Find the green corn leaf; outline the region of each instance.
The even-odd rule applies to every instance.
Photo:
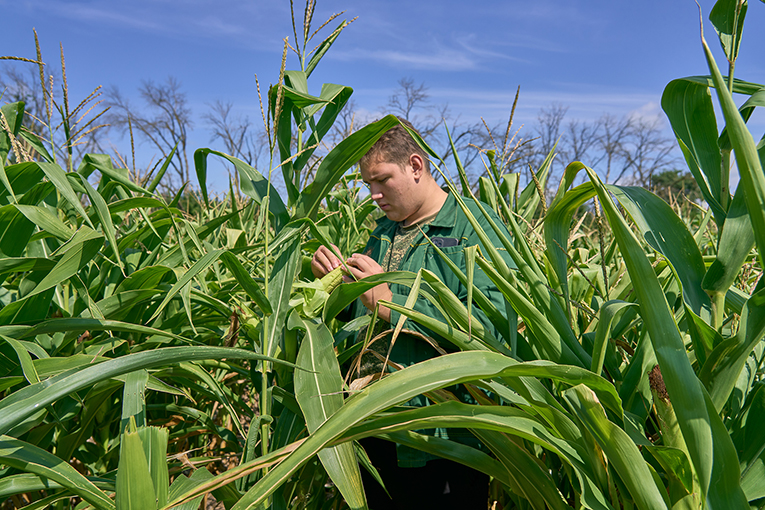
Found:
[[[341,142],[325,156],[316,172],[315,180],[302,191],[295,205],[296,211],[294,218],[314,218],[322,201],[351,166],[355,164],[384,133],[394,126],[399,124],[398,119],[391,114],[378,121],[372,123],[357,131]]]
[[[472,294],[473,298],[487,317],[494,327],[506,337],[510,337],[512,332],[508,321],[505,317],[487,297],[482,291],[473,285],[472,288]],[[439,247],[435,246],[429,238],[427,239],[432,248],[439,256],[442,260],[458,278],[461,284],[467,288],[469,284],[467,277],[462,271]],[[448,293],[440,293],[450,299],[450,295],[453,294],[450,290]],[[432,286],[438,286],[438,282],[428,280]],[[504,352],[500,348],[498,352]],[[511,356],[510,351],[506,353]]]
[[[274,312],[270,303],[262,291],[259,285],[254,281],[236,256],[230,252],[223,252],[220,257],[222,261],[233,275],[246,293],[258,306],[264,314],[268,315]]]
[[[505,468],[501,463],[485,453],[465,445],[435,436],[427,436],[411,431],[404,431],[385,434],[380,434],[375,437],[385,438],[407,446],[456,462],[463,464],[497,479],[506,485],[511,486],[512,480]]]
[[[148,190],[138,186],[135,182],[131,181],[127,170],[113,167],[111,157],[105,154],[86,154],[83,157],[78,173],[85,177],[89,176],[93,169],[97,169],[104,175],[113,181],[117,182],[125,188],[136,193],[149,194],[153,192],[153,189]],[[173,156],[172,151],[162,166],[166,168]],[[164,175],[162,171],[159,171],[158,176]]]
[[[606,189],[592,170],[584,166],[597,192],[604,212],[619,245],[632,280],[644,323],[652,342],[670,398],[673,403],[690,456],[700,482],[703,497],[722,505],[732,505],[744,497],[737,481],[738,477],[731,474],[737,468],[730,464],[731,457],[735,458],[735,451],[727,433],[721,435],[720,428],[724,431],[720,417],[706,406],[708,398],[702,384],[697,378],[688,359],[679,330],[654,271],[640,246],[624,220],[618,213]]]
[[[385,306],[398,313],[426,327],[438,335],[446,339],[455,346],[461,350],[465,351],[470,350],[488,350],[486,345],[471,338],[465,333],[430,316],[395,303],[381,300],[380,304]]]
[[[57,217],[47,210],[42,207],[18,204],[14,206],[31,222],[54,236],[60,240],[67,241],[72,237],[75,231],[66,225]]]
[[[743,120],[725,84],[708,46],[702,35],[702,43],[717,94],[725,119],[729,137],[736,156],[736,161],[741,178],[741,183],[744,187],[746,203],[752,225],[754,230],[760,264],[762,264],[763,251],[765,247],[765,178],[754,141]]]
[[[747,10],[747,4],[746,0],[718,0],[715,4],[710,13],[709,18],[715,27],[722,47],[729,62],[735,63],[738,56],[742,34],[744,21]]]
[[[591,362],[591,358],[584,350],[574,334],[568,322],[565,312],[553,294],[548,288],[547,282],[542,278],[541,271],[537,272],[532,265],[534,258],[530,254],[530,249],[521,247],[524,253],[515,248],[513,241],[506,236],[501,228],[488,214],[483,205],[472,197],[476,206],[482,214],[487,227],[493,230],[523,276],[529,284],[535,305],[539,310],[535,313],[540,314],[540,310],[544,311],[545,321],[554,328],[556,335],[566,346],[564,354],[573,353],[574,358],[565,362],[582,366],[588,366]],[[491,242],[478,220],[467,207],[464,201],[458,195],[456,189],[450,184],[452,193],[481,241],[481,246],[488,254],[493,264],[493,271],[505,281],[507,291],[521,300],[528,301],[525,296],[518,292],[515,283],[515,276],[503,259],[498,250]],[[488,273],[485,260],[479,263],[484,271]],[[523,236],[519,236],[516,242],[524,244]],[[550,355],[556,355],[551,350]],[[510,217],[509,222],[515,221]],[[572,359],[579,359],[578,363]]]
[[[35,225],[20,212],[15,205],[7,205],[0,208],[0,249],[2,253],[9,257],[19,257],[24,251],[34,230]]]
[[[212,475],[207,469],[196,469],[189,478],[184,474],[179,474],[174,480],[169,489],[169,498],[174,499],[179,495],[194,488],[199,483],[209,480]],[[181,505],[174,506],[172,510],[198,510],[203,497],[201,494],[200,496]]]
[[[146,370],[138,370],[127,374],[124,386],[122,405],[122,416],[120,426],[121,433],[125,433],[126,429],[132,418],[134,424],[138,427],[145,427],[147,422],[146,412],[145,391],[149,375]]]
[[[166,173],[175,154],[179,141],[176,144],[165,159],[162,165],[150,184],[147,190],[150,193],[154,193],[157,187]]]
[[[116,232],[108,207],[104,199],[90,184],[85,177],[79,176],[83,186],[84,187],[92,205],[95,208],[96,214],[102,226],[103,232],[110,244],[117,265],[122,269],[123,273],[125,269],[117,249]]]
[[[71,331],[122,331],[139,335],[145,335],[150,336],[155,335],[179,340],[189,344],[191,340],[175,334],[171,332],[125,322],[100,319],[96,318],[82,318],[74,317],[72,318],[58,318],[45,321],[19,332],[19,338],[32,338],[37,335]]]
[[[140,438],[152,483],[155,493],[155,508],[160,508],[166,504],[168,499],[169,477],[167,458],[167,446],[169,434],[168,430],[160,427],[151,426],[138,428],[137,433]]]
[[[0,109],[14,136],[18,135],[21,129],[25,110],[25,103],[20,101],[3,105]],[[12,148],[10,136],[4,129],[0,129],[0,166],[4,165]],[[11,195],[13,195],[11,188],[7,182],[7,178],[3,178],[2,182]],[[17,161],[19,160],[17,155]]]
[[[155,494],[155,490],[141,438],[136,430],[135,422],[132,422],[125,432],[121,435],[119,464],[116,477],[116,494],[115,501],[117,510],[149,510],[158,508]]]
[[[335,41],[345,27],[351,24],[345,20],[340,23],[330,35],[316,47],[311,58],[305,68],[306,77],[309,77],[320,61]]]
[[[40,383],[39,376],[30,356],[29,352],[22,343],[12,338],[0,335],[0,338],[9,344],[16,353],[25,378],[30,384]]]
[[[725,220],[729,198],[728,183],[723,183],[721,170],[722,158],[718,141],[717,123],[707,83],[688,78],[672,80],[665,88],[661,100],[662,107],[672,126],[690,171],[698,184],[704,198],[714,213],[718,225],[722,225]]]
[[[478,349],[488,349],[510,355],[510,351],[487,331],[479,321],[473,321],[473,341],[469,341],[467,335],[453,327],[433,318],[399,305],[391,303],[390,307],[443,336],[462,348],[467,350]],[[328,299],[324,309],[324,322],[330,320],[366,291],[381,283],[398,284],[413,287],[417,275],[410,272],[401,271],[372,275],[356,282],[343,284],[336,289]],[[464,329],[468,330],[468,319],[467,308],[453,292],[431,272],[423,270],[423,278],[427,284],[420,287],[419,292],[447,318],[452,319]],[[473,296],[478,297],[477,291]],[[500,313],[494,309],[495,313]]]
[[[708,389],[710,398],[719,413],[727,401],[741,372],[744,367],[749,356],[756,345],[760,342],[765,334],[765,290],[761,290],[752,296],[746,303],[742,311],[739,329],[735,336],[720,343],[709,356],[698,376]]]
[[[111,510],[115,508],[114,502],[91,482],[66,462],[38,447],[11,437],[0,435],[0,460],[4,464],[20,471],[34,474],[56,482],[100,510]]]
[[[194,263],[173,286],[167,293],[165,297],[159,306],[152,315],[148,322],[154,320],[165,308],[172,299],[199,274],[204,271],[217,260],[224,252],[224,250],[217,250],[207,253]]]
[[[595,439],[597,443],[604,452],[608,460],[627,487],[638,509],[642,510],[655,509],[668,509],[668,502],[664,498],[664,486],[658,486],[652,475],[648,465],[644,460],[636,445],[620,427],[609,421],[603,409],[592,391],[585,386],[576,386],[563,392],[563,396],[575,413]]]
[[[268,194],[270,198],[269,205],[269,211],[275,218],[277,232],[289,221],[289,214],[276,189],[254,168],[239,159],[221,152],[201,147],[194,152],[194,161],[198,179],[205,202],[209,208],[208,192],[206,187],[207,167],[207,154],[213,154],[229,161],[234,165],[238,173],[240,181],[240,188],[243,193],[253,199],[258,203]]]
[[[29,473],[5,476],[0,481],[0,498],[6,498],[13,495],[33,492],[34,491],[56,491],[64,488],[62,485],[53,480],[40,475]],[[87,478],[98,488],[108,491],[114,491],[114,483],[107,480]],[[73,494],[67,491],[63,493],[68,497]]]
[[[23,195],[41,183],[45,175],[38,165],[33,162],[27,162],[4,166],[6,175],[12,188],[17,195]]]
[[[61,196],[79,213],[82,219],[92,228],[94,228],[79,198],[74,191],[66,173],[57,164],[49,163],[36,163],[39,167],[56,187]]]
[[[568,263],[567,253],[570,227],[573,216],[581,204],[593,196],[594,192],[586,183],[581,185],[570,191],[567,191],[570,183],[574,180],[581,168],[574,164],[567,166],[555,197],[548,210],[544,220],[544,232],[546,248],[545,252],[555,274],[559,290],[568,302],[569,296],[567,271]]]
[[[761,383],[755,387],[748,399],[748,404],[741,417],[738,429],[734,434],[734,440],[740,453],[739,457],[742,469],[741,484],[748,500],[753,501],[765,497],[765,427],[761,426],[765,418],[765,386]]]
[[[0,181],[3,185],[7,191],[11,203],[17,203],[16,197],[6,173],[5,168],[3,161],[2,155],[0,155]]]
[[[732,285],[740,272],[741,268],[755,243],[754,233],[747,209],[745,195],[744,186],[738,186],[735,193],[719,238],[717,256],[705,274],[702,283],[702,288],[706,291],[713,293],[725,293]]]
[[[543,447],[557,455],[571,467],[582,488],[581,496],[587,507],[604,510],[611,508],[606,502],[597,485],[594,471],[590,465],[592,460],[584,457],[578,452],[576,444],[561,439],[532,416],[516,408],[504,406],[476,406],[455,402],[448,402],[426,407],[370,419],[348,431],[343,437],[356,439],[369,436],[382,429],[386,433],[413,428],[456,427],[471,428],[474,434],[483,440],[498,432],[519,437]],[[532,502],[541,500],[551,508],[563,508],[561,497],[554,485],[550,486],[550,480],[535,476],[533,472],[540,467],[523,466],[527,470],[519,471],[517,466],[510,466],[514,462],[523,463],[519,458],[517,445],[511,446],[505,441],[500,451],[492,450],[505,465],[510,477],[515,477],[515,483],[509,486],[516,488]],[[539,484],[535,487],[528,486],[532,482]]]
[[[153,197],[147,197],[132,197],[108,203],[109,209],[111,214],[127,211],[132,209],[149,208],[165,209],[169,214],[171,210],[166,205],[164,201]],[[177,209],[172,211],[178,213]]]
[[[5,433],[37,412],[37,409],[42,408],[69,394],[90,386],[101,381],[137,370],[154,368],[188,361],[206,359],[240,359],[263,360],[278,363],[285,362],[240,349],[193,346],[156,349],[128,355],[81,369],[70,370],[34,385],[27,386],[0,401],[0,408],[3,412],[0,416],[0,434]]]
[[[330,332],[324,324],[301,321],[305,333],[297,358],[297,364],[306,370],[295,373],[295,395],[305,416],[308,432],[312,433],[333,414],[343,406],[343,382],[338,362],[333,349],[333,339]],[[367,508],[360,472],[352,444],[347,443],[322,450],[318,453],[320,460],[347,503],[353,509],[363,509]]]
[[[545,314],[540,310],[538,306],[527,299],[520,293],[516,287],[502,277],[483,257],[479,257],[477,261],[480,267],[487,275],[512,305],[514,309],[532,332],[538,343],[532,346],[540,358],[566,364],[581,365],[581,361],[563,340],[557,329],[552,325]]]
[[[104,237],[86,226],[82,226],[67,244],[63,246],[56,254],[62,254],[54,267],[36,286],[27,297],[34,296],[52,288],[68,280],[93,259],[103,245]]]
[[[525,220],[524,225],[524,229],[532,220],[541,201],[536,185],[532,179],[521,192],[515,205],[517,213]],[[557,140],[535,174],[540,185],[545,190],[552,163],[556,154]]]
[[[203,368],[193,363],[184,363],[179,364],[183,369],[193,375],[193,379],[197,381],[202,382],[207,386],[214,397],[227,411],[233,420],[240,435],[244,436],[245,432],[241,425],[241,421],[234,407],[231,403],[226,391],[227,388],[213,377]]]
[[[611,337],[612,324],[616,317],[627,308],[635,306],[637,304],[618,300],[610,300],[602,305],[598,314],[598,320],[595,339],[592,354],[592,363],[591,370],[598,375],[602,372],[609,340]]]
[[[108,320],[123,321],[132,313],[137,306],[142,305],[148,305],[154,302],[154,296],[162,292],[158,289],[149,289],[145,290],[133,290],[116,293],[95,303],[95,305],[103,318]],[[85,310],[79,315],[83,318],[92,318],[89,310]]]
[[[294,280],[298,270],[301,258],[299,238],[294,238],[290,244],[286,246],[277,258],[272,270],[269,283],[268,296],[272,309],[272,314],[268,319],[267,342],[263,351],[266,355],[274,356],[283,336],[285,324],[290,307],[289,301]]]
[[[307,76],[303,71],[293,70],[288,70],[284,72],[285,79],[285,83],[282,88],[284,97],[297,107],[302,109],[314,106],[320,108],[327,103],[325,98],[314,96],[308,93]],[[270,104],[275,108],[275,98],[277,91],[277,87],[270,88]]]
[[[424,281],[430,286],[433,292],[429,294],[439,299],[438,302],[433,304],[439,305],[444,311],[446,318],[452,319],[464,330],[470,333],[486,345],[492,350],[503,353],[507,355],[511,355],[511,351],[503,344],[499,342],[481,322],[476,320],[471,320],[472,316],[470,311],[460,299],[433,273],[427,270],[421,270],[422,272]],[[427,299],[428,294],[424,294]]]
[[[590,382],[602,381],[595,390],[601,402],[608,406],[618,399],[611,384],[593,374],[589,370],[558,366],[553,364],[520,364],[503,355],[487,352],[474,351],[451,354],[426,361],[390,375],[347,399],[342,407],[294,450],[289,457],[273,467],[232,509],[255,508],[279,487],[306,461],[315,455],[330,442],[346,433],[349,429],[373,414],[398,403],[407,401],[417,395],[455,384],[483,378],[532,376],[555,377],[570,384],[579,384],[584,376]],[[275,452],[248,466],[241,466],[217,477],[217,481],[196,490],[204,491],[226,483],[232,476],[239,476],[251,469],[257,469],[277,459],[283,458],[283,452]],[[497,406],[466,406],[481,412],[513,412],[512,408]],[[454,427],[473,426],[480,420],[470,411],[466,414],[471,422],[455,422]],[[527,438],[533,441],[540,436],[539,422],[532,420],[536,431]],[[171,502],[168,507],[199,494],[191,492]],[[572,449],[556,438],[550,438],[562,448]],[[427,412],[435,406],[417,409],[417,412]],[[607,504],[593,504],[595,508],[607,508]],[[593,491],[598,489],[590,482],[584,481]],[[576,461],[577,453],[572,453],[572,462]],[[455,402],[447,405],[465,406]],[[421,428],[413,423],[411,428]],[[592,500],[588,492],[587,501]]]
[[[321,116],[318,122],[308,138],[304,142],[305,150],[296,157],[293,164],[293,168],[301,171],[312,155],[322,140],[334,123],[338,115],[347,103],[354,90],[350,87],[332,84],[323,84],[320,98],[327,101]]]
[[[171,276],[175,276],[171,268],[164,266],[147,266],[132,273],[126,278],[119,283],[114,292],[115,296],[125,291],[136,290],[154,289],[164,280],[167,273],[171,273]]]
[[[706,270],[701,254],[693,237],[683,222],[666,202],[647,190],[638,187],[608,186],[607,188],[626,210],[648,244],[668,259],[681,284],[685,300],[696,314],[708,319],[711,312],[711,303],[709,297],[700,286]]]

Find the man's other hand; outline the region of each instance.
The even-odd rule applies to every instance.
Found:
[[[340,253],[340,250],[334,245],[332,245],[332,250],[322,245],[315,253],[311,262],[311,268],[313,275],[317,278],[321,278],[336,268],[342,265],[341,260],[332,252]]]
[[[365,277],[385,272],[382,268],[375,260],[368,256],[356,253],[345,261],[353,277],[357,280],[361,279]],[[388,284],[383,283],[369,290],[360,296],[360,300],[365,307],[373,311],[379,300],[392,301],[392,293],[389,288]],[[380,305],[377,316],[390,323],[390,309]]]

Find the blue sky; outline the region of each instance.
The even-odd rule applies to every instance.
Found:
[[[556,102],[569,107],[567,119],[593,120],[605,113],[658,115],[662,88],[674,78],[708,72],[700,45],[698,8],[693,0],[647,0],[639,2],[590,0],[484,1],[421,1],[319,0],[314,18],[315,27],[333,13],[345,10],[344,18],[359,17],[340,37],[312,77],[316,93],[324,81],[353,86],[356,104],[371,116],[384,104],[403,76],[428,86],[433,103],[447,103],[452,114],[471,124],[483,117],[490,123],[506,120],[518,85],[521,90],[515,125],[532,125],[540,108]],[[45,62],[56,65],[59,41],[64,46],[71,97],[84,98],[96,85],[117,86],[124,95],[134,95],[142,80],[164,81],[171,74],[181,82],[195,117],[199,117],[214,100],[233,102],[238,113],[260,119],[254,75],[258,75],[262,85],[277,81],[283,37],[292,35],[288,1],[180,0],[0,0],[4,21],[0,41],[0,54],[34,58],[33,26],[38,30]],[[754,0],[749,7],[736,77],[765,84],[765,61],[760,50],[765,46],[765,5]],[[702,0],[706,34],[724,70],[724,61],[708,15],[715,2]],[[197,118],[191,148],[210,146],[209,132],[202,118]],[[758,139],[765,124],[760,115],[752,120]],[[296,10],[302,18],[303,3],[296,3]],[[292,54],[287,67],[298,67]]]

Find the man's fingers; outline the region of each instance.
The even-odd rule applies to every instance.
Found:
[[[350,266],[355,267],[362,271],[368,275],[383,272],[383,270],[375,260],[368,256],[360,254],[354,254],[345,262]]]
[[[345,261],[351,273],[357,280],[371,275],[384,272],[383,270],[375,260],[365,255],[359,254],[354,254]]]
[[[328,248],[321,246],[315,253],[312,259],[311,266],[312,271],[315,277],[319,278],[325,275],[341,265],[341,260],[331,252]]]

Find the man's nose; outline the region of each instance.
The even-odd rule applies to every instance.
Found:
[[[374,184],[370,186],[370,194],[372,199],[376,201],[382,198],[383,194],[379,188],[377,188]]]

